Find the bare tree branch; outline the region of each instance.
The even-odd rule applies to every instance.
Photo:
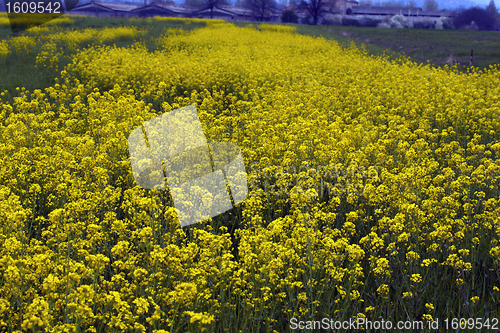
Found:
[[[273,10],[277,8],[277,4],[275,0],[245,0],[244,2],[244,6],[252,10],[256,19],[259,21],[263,21],[266,16]]]
[[[314,25],[318,24],[321,17],[325,11],[325,4],[324,0],[302,0],[299,5],[299,8],[307,10],[309,14],[313,20]]]

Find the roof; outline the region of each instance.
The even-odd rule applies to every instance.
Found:
[[[95,11],[114,12],[114,10],[105,6],[91,2],[86,4],[76,6],[69,11],[70,13],[75,12],[80,12]]]
[[[139,7],[140,6],[130,4],[114,3],[107,3],[95,1],[90,1],[92,2],[86,4],[78,5],[71,9],[70,12],[78,12],[95,11],[100,10],[98,11],[111,12],[126,12],[130,11]]]
[[[198,9],[194,7],[175,5],[153,4],[142,6],[131,4],[116,3],[96,1],[90,1],[92,2],[75,6],[70,12],[94,12],[98,11],[103,12],[119,12],[142,13],[146,12],[153,13],[165,13],[171,15],[184,15],[188,16],[195,15],[210,15],[210,9]],[[246,8],[223,5],[214,7],[213,16],[253,16],[253,12]],[[273,10],[269,14],[276,15],[281,14],[281,11]]]
[[[252,16],[253,14],[253,12],[249,9],[241,7],[236,7],[224,5],[218,7],[220,8],[233,13],[237,15],[244,16]]]
[[[352,14],[360,14],[383,15],[394,15],[402,13],[403,14],[408,14],[408,12],[416,14],[418,10],[418,12],[422,12],[422,8],[416,7],[386,7],[364,6],[356,6],[352,8]]]
[[[454,16],[454,13],[450,11],[447,11],[444,10],[440,11],[424,11],[421,13],[418,14],[424,16],[441,17],[449,17]]]
[[[252,10],[246,8],[240,7],[236,7],[228,5],[220,5],[222,6],[218,6],[214,7],[214,10],[213,15],[216,16],[246,16],[250,17],[254,15]],[[210,9],[201,9],[203,10],[193,11],[192,13],[193,15],[197,15],[206,13],[208,14],[210,13]],[[217,12],[218,14],[215,13]]]
[[[107,2],[95,1],[91,1],[94,3],[110,8],[114,10],[121,11],[129,11],[134,9],[140,7],[140,6],[134,4],[130,4],[111,2]]]
[[[177,12],[172,10],[156,4],[152,4],[150,5],[144,6],[136,8],[130,11],[132,12],[130,13],[146,12],[159,13],[178,14],[180,14]]]
[[[453,12],[447,11],[424,11],[419,7],[383,7],[361,6],[357,6],[352,8],[352,14],[365,15],[395,15],[399,14],[408,15],[428,16],[435,17],[449,17],[453,16]]]
[[[216,17],[225,16],[233,16],[236,14],[234,13],[220,8],[214,7],[212,12],[210,9],[202,9],[194,12],[191,14],[196,16],[199,15],[205,15],[203,14],[209,15],[218,16]]]
[[[172,5],[156,4],[160,7],[180,14],[189,14],[196,11],[197,9],[198,8],[188,6]]]

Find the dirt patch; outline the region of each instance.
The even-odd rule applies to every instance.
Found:
[[[453,55],[451,53],[446,62],[447,63],[450,65],[452,65],[457,62],[457,61]]]

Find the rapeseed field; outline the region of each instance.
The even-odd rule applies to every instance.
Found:
[[[439,320],[440,332],[462,331],[451,325],[453,318],[480,318],[491,330],[500,317],[500,77],[497,67],[463,74],[454,69],[417,65],[405,58],[390,62],[387,57],[374,57],[354,47],[343,48],[334,42],[296,34],[294,28],[265,25],[242,28],[220,21],[207,21],[207,27],[190,31],[166,28],[152,52],[139,40],[126,47],[105,44],[106,40],[139,38],[146,30],[124,27],[66,32],[55,26],[31,29],[28,34],[0,42],[0,64],[9,56],[31,52],[37,44],[36,68],[57,71],[62,77],[47,89],[3,91],[0,97],[0,324],[4,332],[289,332],[299,320],[305,324],[328,318],[339,322],[358,319],[425,322],[422,329],[399,331],[430,332],[429,323]],[[154,117],[187,105],[195,105],[208,142],[232,142],[241,148],[248,176],[249,195],[239,206],[214,218],[181,229],[169,190],[146,190],[136,185],[132,172],[127,139],[132,130]],[[74,52],[70,64],[59,69],[60,52]],[[350,329],[332,329],[336,332],[354,332]]]

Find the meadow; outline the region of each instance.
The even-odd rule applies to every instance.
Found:
[[[368,44],[389,49],[395,52],[402,52],[418,64],[424,64],[428,61],[437,66],[452,65],[456,64],[461,72],[466,73],[470,62],[471,49],[474,49],[473,65],[481,69],[500,63],[500,32],[496,31],[441,30],[427,29],[381,29],[358,27],[327,26],[323,28],[332,33],[347,37]]]
[[[301,35],[295,27],[260,24],[242,27],[216,20],[133,19],[126,25],[109,26],[117,20],[86,28],[64,29],[81,18],[65,16],[62,23],[27,30],[22,36],[0,40],[1,66],[20,66],[0,79],[0,325],[5,332],[289,332],[295,319],[306,322],[328,318],[339,321],[357,319],[422,322],[425,326],[404,331],[430,332],[429,323],[439,319],[439,332],[462,332],[464,327],[452,326],[452,318],[481,319],[484,331],[491,331],[500,316],[500,73],[495,65],[482,70],[472,67],[464,74],[455,67],[436,67],[414,63],[404,56],[392,61],[387,55],[374,55],[353,45],[341,46],[337,41]],[[232,142],[241,148],[248,176],[249,194],[240,205],[214,218],[181,228],[169,190],[145,190],[136,185],[132,172],[127,139],[133,129],[160,114],[195,104],[208,142]]]
[[[415,63],[425,65],[429,63],[433,66],[456,65],[456,70],[466,74],[469,67],[471,50],[474,49],[473,66],[483,70],[488,69],[490,65],[500,64],[500,32],[496,31],[441,30],[429,29],[391,29],[333,25],[324,25],[320,26],[285,24],[296,27],[298,33],[305,35],[324,38],[337,41],[340,45],[347,46],[353,43],[359,48],[365,48],[370,55],[380,55],[387,54],[392,61],[402,55],[409,58]],[[234,22],[239,26],[245,26],[249,24],[245,22]]]

